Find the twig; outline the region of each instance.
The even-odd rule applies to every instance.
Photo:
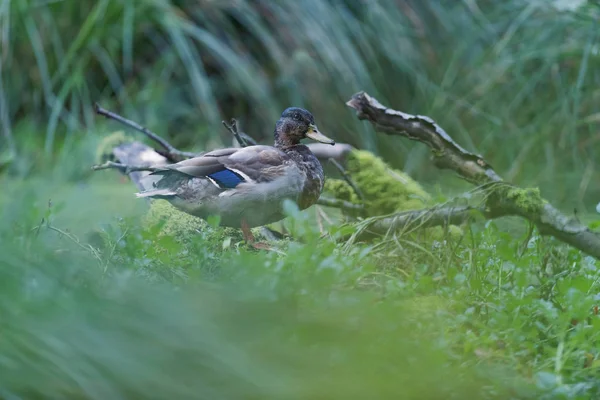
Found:
[[[113,162],[109,161],[99,165],[95,165],[90,168],[93,170],[118,169],[125,174],[128,174],[132,172],[139,171],[146,171],[153,172],[157,171],[161,169],[161,167],[143,166],[136,166],[118,163]]]
[[[320,197],[316,203],[324,206],[343,209],[345,210],[357,212],[358,211],[362,211],[364,207],[361,205],[338,199],[334,199],[326,197]]]
[[[420,210],[399,212],[387,217],[374,217],[366,224],[366,228],[358,236],[358,240],[363,240],[375,235],[384,235],[390,232],[404,231],[411,227],[426,228],[447,225],[459,225],[473,218],[477,213],[486,213],[483,208],[467,206],[448,206],[444,207],[434,207]]]
[[[239,134],[248,145],[257,145],[258,143],[256,140],[242,131],[240,131]]]
[[[233,118],[232,117],[229,124],[224,121],[223,119],[222,123],[225,127],[225,128],[231,132],[238,143],[241,147],[247,147],[248,143],[244,140],[239,133],[237,126],[237,120]]]
[[[538,229],[541,235],[552,236],[590,255],[600,259],[600,234],[593,232],[573,218],[566,216],[543,199],[537,190],[520,188],[503,182],[501,178],[483,158],[462,148],[440,127],[429,117],[408,114],[385,107],[374,98],[363,92],[358,92],[346,104],[355,110],[359,119],[367,119],[379,130],[388,134],[401,136],[424,143],[432,150],[435,165],[439,168],[454,170],[460,177],[476,185],[490,184],[490,194],[487,198],[484,215],[488,218],[496,218],[504,216],[519,216],[532,222]],[[392,225],[393,220],[388,220],[386,227],[397,229]]]
[[[333,158],[329,158],[329,162],[331,162],[338,170],[342,175],[344,179],[352,188],[362,203],[365,199],[363,193],[345,169],[338,161]]]
[[[229,124],[224,121],[221,122],[225,127],[228,130],[232,133],[234,137],[241,147],[245,147],[253,145],[257,145],[256,141],[248,135],[243,132],[240,132],[238,128],[238,123],[236,119],[232,118]]]
[[[173,158],[191,158],[197,156],[197,153],[181,151],[175,148],[167,141],[151,131],[137,123],[108,110],[102,108],[99,104],[95,104],[95,109],[96,113],[105,117],[119,122],[124,125],[136,130],[142,133],[165,149],[167,155]]]

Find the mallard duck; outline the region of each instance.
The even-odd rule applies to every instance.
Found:
[[[200,156],[169,165],[161,166],[143,179],[156,179],[149,185],[144,185],[151,188],[135,194],[142,198],[164,199],[183,212],[205,219],[212,215],[220,217],[220,225],[242,229],[245,241],[258,249],[268,247],[263,243],[255,243],[250,228],[262,226],[282,220],[285,216],[283,208],[283,199],[292,199],[302,211],[316,203],[324,187],[324,173],[319,160],[301,140],[305,138],[331,145],[336,143],[321,133],[316,126],[313,115],[305,109],[292,107],[284,111],[275,126],[273,146],[257,145],[240,148],[224,148],[208,152]]]

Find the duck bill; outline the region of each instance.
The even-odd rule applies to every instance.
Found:
[[[306,134],[307,137],[317,142],[333,145],[335,145],[335,141],[327,137],[320,132],[315,125],[310,125],[308,132]]]

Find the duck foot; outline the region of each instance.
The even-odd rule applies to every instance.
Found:
[[[250,246],[258,250],[263,250],[281,252],[275,249],[268,244],[264,242],[256,242],[253,234],[246,221],[242,219],[241,224],[241,228],[245,242]]]
[[[250,246],[258,250],[262,250],[269,251],[280,254],[281,255],[286,256],[286,253],[274,247],[273,247],[268,244],[264,242],[252,242],[247,244],[251,245]]]
[[[276,251],[270,245],[264,242],[254,242],[250,243],[247,243],[251,246],[256,249],[261,250]]]

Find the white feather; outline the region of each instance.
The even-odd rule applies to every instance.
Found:
[[[220,189],[223,189],[223,187],[219,186],[216,181],[212,178],[208,176],[206,178],[215,186]]]
[[[136,193],[136,197],[141,198],[145,197],[162,196],[172,196],[178,194],[168,189],[161,189],[159,190],[152,190],[144,192],[140,192]]]

